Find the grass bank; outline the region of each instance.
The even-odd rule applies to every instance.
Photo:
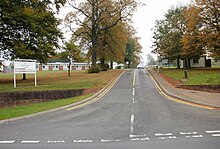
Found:
[[[92,88],[103,88],[109,82],[121,74],[124,70],[108,70],[110,71],[101,72],[97,74],[89,74],[85,71],[71,71],[71,77],[67,77],[67,72],[63,71],[43,71],[37,73],[37,79],[38,85],[36,88],[34,85],[34,75],[27,75],[27,80],[23,81],[22,79],[22,75],[18,75],[17,83],[18,87],[16,88],[13,87],[13,74],[0,74],[0,92],[5,92],[24,91],[47,90],[62,90],[69,89]],[[49,102],[37,103],[29,105],[20,106],[5,108],[0,109],[0,120],[18,117],[31,114],[48,110],[60,107],[74,103],[87,98],[93,94],[88,94],[86,95],[80,96],[66,99],[62,99]]]
[[[187,73],[188,77],[187,81],[182,82],[182,84],[187,85],[220,85],[220,69],[190,69],[192,70],[187,70]],[[162,73],[175,80],[183,80],[184,78],[184,69],[162,69]]]
[[[105,85],[111,80],[120,74],[123,70],[108,70],[110,71],[101,72],[97,74],[89,74],[85,71],[73,71],[71,72],[71,76],[69,78],[66,71],[43,71],[37,72],[37,87],[34,86],[34,75],[30,74],[27,74],[27,80],[22,80],[22,74],[17,75],[17,88],[13,88],[13,73],[7,74],[0,74],[0,92],[4,92],[23,91],[46,90],[53,90],[74,89],[95,88],[101,88]]]
[[[91,94],[87,95],[85,95],[71,98],[59,100],[57,100],[49,102],[38,103],[29,105],[21,106],[12,107],[8,108],[0,109],[0,120],[2,120],[12,118],[18,117],[31,114],[48,110],[60,107],[74,103],[89,97]]]

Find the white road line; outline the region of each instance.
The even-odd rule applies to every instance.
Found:
[[[73,143],[92,143],[94,141],[92,140],[73,140]]]
[[[181,135],[193,135],[198,134],[198,132],[180,132]]]
[[[186,136],[186,138],[203,138],[203,135],[193,135],[191,136]]]
[[[0,144],[12,144],[16,142],[16,140],[9,140],[5,141],[0,141]]]
[[[65,140],[48,140],[47,143],[65,143]]]
[[[162,140],[169,139],[176,139],[178,137],[174,136],[171,136],[167,137],[160,137],[158,138]]]
[[[206,131],[206,133],[220,133],[220,130],[214,130],[212,131]]]
[[[24,140],[20,142],[23,144],[36,144],[40,142],[39,140]]]
[[[151,139],[147,137],[143,138],[134,138],[130,140],[132,141],[146,141]]]
[[[158,133],[153,134],[156,136],[172,136],[174,134],[170,133],[164,133],[166,134]]]
[[[142,135],[129,135],[130,138],[134,138],[145,137],[148,135],[144,134]]]
[[[116,142],[120,142],[120,140],[110,140],[106,139],[108,140],[102,139],[101,142],[103,143]]]
[[[211,134],[211,136],[216,137],[220,137],[220,134]]]

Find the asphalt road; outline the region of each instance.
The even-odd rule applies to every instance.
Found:
[[[81,149],[86,148],[97,149],[102,148],[109,149],[113,148],[128,149],[132,148],[167,149],[219,149],[220,143],[220,111],[204,109],[171,101],[160,95],[158,91],[155,87],[150,77],[145,70],[127,70],[121,77],[111,90],[100,99],[98,101],[82,107],[66,109],[43,115],[21,120],[0,124],[0,149],[14,148],[18,149],[43,148],[47,149],[54,148],[52,149],[68,148]]]

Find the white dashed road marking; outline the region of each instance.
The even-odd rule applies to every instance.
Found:
[[[186,136],[186,138],[203,138],[203,135],[193,135],[191,136]]]
[[[116,142],[120,142],[120,140],[108,140],[102,139],[101,142],[104,143]]]
[[[74,140],[73,143],[92,143],[94,141],[92,140]]]
[[[211,134],[211,136],[216,137],[220,137],[220,134]]]
[[[5,141],[0,141],[0,144],[11,144],[17,142],[14,140],[9,140]]]
[[[170,133],[164,133],[166,134],[158,133],[153,134],[156,136],[172,136],[174,134]]]
[[[65,140],[55,140],[51,141],[53,140],[48,140],[47,143],[65,143]]]
[[[193,135],[198,134],[198,132],[180,132],[181,135]]]
[[[146,141],[151,139],[147,137],[143,138],[134,138],[130,140],[132,141]]]
[[[171,136],[167,137],[160,137],[158,138],[162,140],[169,139],[176,139],[178,137],[174,136]]]
[[[20,142],[23,144],[36,144],[40,142],[39,140],[24,140]]]
[[[213,133],[220,133],[220,130],[215,130],[211,131],[207,131],[205,132],[210,134]]]

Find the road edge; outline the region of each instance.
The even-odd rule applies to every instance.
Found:
[[[213,109],[220,110],[220,107],[218,106],[209,104],[196,101],[195,101],[181,97],[177,95],[175,95],[166,90],[159,82],[151,73],[150,71],[146,69],[146,70],[149,75],[151,79],[154,83],[159,92],[164,96],[170,100],[173,101],[189,105],[198,107],[208,109]]]
[[[61,110],[63,110],[71,107],[75,107],[86,103],[91,101],[96,98],[97,98],[101,95],[108,92],[109,91],[109,87],[113,87],[115,83],[119,80],[126,70],[124,70],[121,74],[112,80],[105,86],[103,88],[93,95],[87,98],[80,101],[76,102],[75,103],[60,107],[57,108],[44,111],[31,114],[19,117],[13,118],[2,120],[0,120],[0,124],[3,124],[9,122],[25,119],[33,117],[42,115],[54,112]]]

